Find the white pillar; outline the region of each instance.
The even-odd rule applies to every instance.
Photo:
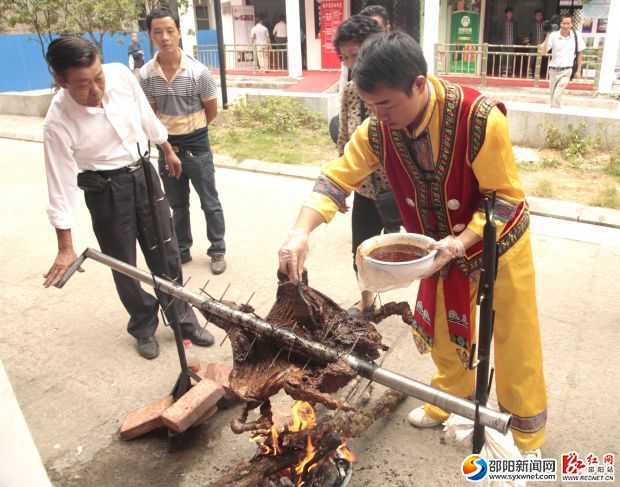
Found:
[[[428,74],[434,74],[435,70],[435,45],[438,41],[439,35],[439,23],[440,11],[439,0],[424,0],[423,36],[421,45],[428,67]]]
[[[193,0],[189,0],[188,4],[186,8],[180,7],[179,10],[179,15],[181,35],[183,47],[183,51],[189,55],[194,56],[194,49],[197,44],[195,14]]]
[[[615,67],[617,60],[620,41],[620,28],[617,27],[620,25],[620,0],[611,0],[608,16],[607,29],[605,36],[605,46],[604,46],[598,90],[601,93],[611,93],[612,89],[612,84],[615,79]]]
[[[289,76],[298,77],[302,77],[302,61],[301,40],[300,19],[299,4],[298,0],[286,0],[285,4],[287,29],[287,51]]]

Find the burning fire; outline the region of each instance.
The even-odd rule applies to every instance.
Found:
[[[291,407],[291,415],[288,425],[288,431],[293,432],[312,429],[317,424],[314,409],[310,403],[303,401],[298,401]],[[255,434],[250,437],[250,441],[256,443],[259,449],[259,453],[263,455],[279,455],[284,454],[280,445],[279,433],[283,431],[283,427],[278,425],[278,421],[274,417],[274,422],[268,434]],[[311,440],[311,436],[307,435],[305,454],[302,460],[294,467],[282,473],[296,473],[297,481],[297,487],[302,487],[304,484],[303,478],[304,474],[317,467],[321,462],[316,462],[316,458],[317,451]],[[336,449],[336,456],[349,462],[357,461],[355,455],[346,447],[346,443],[343,438],[341,445]],[[266,445],[264,442],[270,437],[271,441],[271,445]]]
[[[308,402],[302,401],[297,401],[293,406],[291,411],[292,415],[289,424],[289,431],[295,432],[301,430],[310,429],[316,425],[314,409],[312,407]]]

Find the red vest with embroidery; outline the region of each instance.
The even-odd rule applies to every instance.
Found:
[[[405,228],[409,232],[424,234],[438,240],[450,235],[457,235],[464,230],[477,210],[482,209],[483,196],[471,166],[483,143],[489,113],[495,105],[506,115],[504,105],[484,96],[474,89],[439,80],[445,90],[445,102],[441,116],[439,153],[430,167],[421,161],[426,155],[431,158],[430,143],[417,145],[401,130],[392,130],[374,118],[369,121],[369,143],[380,157],[400,210]],[[459,355],[466,364],[471,349],[469,275],[479,269],[481,262],[481,242],[467,250],[467,256],[452,262],[444,280],[444,290],[446,313],[451,340],[459,345]],[[437,281],[437,276],[421,281],[416,304],[414,325],[416,344],[422,353],[433,346],[433,335]],[[524,233],[529,221],[526,205],[522,204],[516,209],[506,209],[500,202],[496,208],[496,215],[507,210],[509,219],[499,239],[501,256]],[[428,137],[423,133],[419,137]]]

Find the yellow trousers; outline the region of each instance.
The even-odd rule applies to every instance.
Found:
[[[543,444],[547,406],[535,288],[535,277],[530,240],[529,229],[499,260],[498,274],[494,290],[495,323],[494,328],[494,346],[495,386],[500,409],[513,415],[512,432],[517,447],[524,451],[538,448]],[[475,390],[475,370],[465,369],[456,352],[457,345],[449,340],[442,281],[438,285],[434,334],[434,346],[431,352],[437,371],[431,382],[431,386],[459,397],[469,396]],[[476,297],[479,283],[472,281],[470,294],[472,337],[476,326]],[[427,404],[424,411],[435,420],[446,420],[449,414],[433,405]]]

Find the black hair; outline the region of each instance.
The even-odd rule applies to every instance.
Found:
[[[571,14],[566,13],[561,15],[560,16],[560,24],[564,19],[565,18],[570,18],[571,20],[571,22],[573,22],[573,18]]]
[[[353,71],[353,78],[359,89],[368,92],[372,92],[380,81],[391,88],[403,90],[409,97],[412,93],[412,84],[420,75],[427,76],[427,65],[422,51],[418,43],[406,33],[399,31],[392,32],[375,34],[364,43],[359,51]]]
[[[514,11],[512,7],[506,7],[505,9],[505,13],[512,12],[514,13]]]
[[[71,68],[80,68],[89,67],[100,57],[97,48],[90,42],[82,37],[74,36],[61,36],[50,43],[47,50],[46,56],[46,60],[54,75],[64,80],[67,70]]]
[[[354,15],[341,23],[338,28],[334,40],[334,45],[337,51],[340,51],[340,46],[345,43],[351,43],[362,44],[367,38],[373,34],[383,32],[383,30],[376,20],[366,16],[360,15]]]
[[[151,28],[152,20],[160,18],[171,17],[174,21],[177,29],[180,29],[180,23],[179,16],[175,12],[165,7],[161,7],[163,8],[154,9],[147,15],[146,20],[147,31],[150,32]]]
[[[378,16],[382,18],[386,27],[389,23],[389,15],[388,11],[384,6],[378,5],[371,5],[366,7],[360,11],[360,15],[368,17]]]

